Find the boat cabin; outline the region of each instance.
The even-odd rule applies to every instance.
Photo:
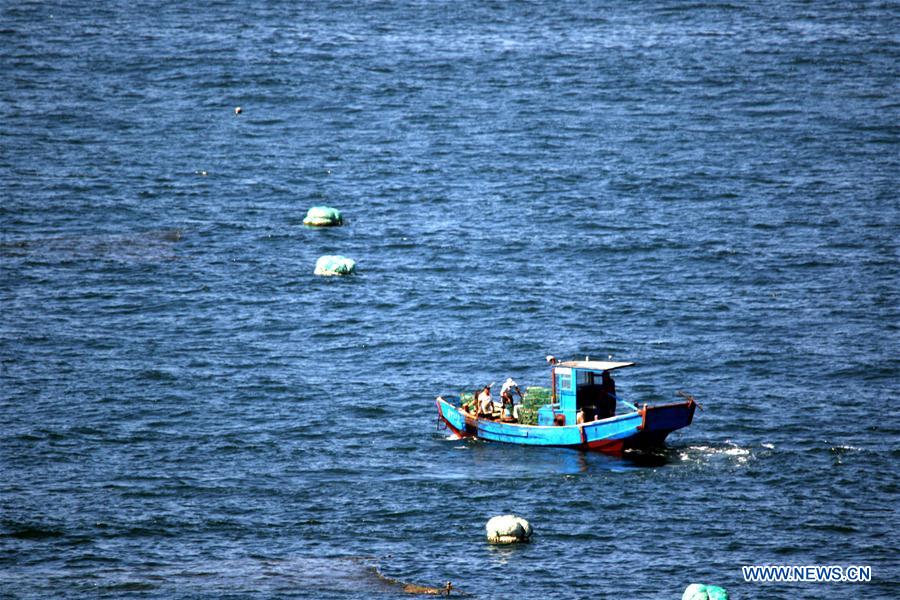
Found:
[[[538,425],[573,425],[581,421],[588,422],[615,416],[616,404],[615,388],[609,375],[604,382],[603,373],[626,367],[633,366],[634,362],[621,362],[585,360],[583,361],[567,361],[555,363],[551,368],[552,386],[552,404],[543,406],[538,412]]]

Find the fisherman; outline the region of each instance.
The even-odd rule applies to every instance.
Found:
[[[520,405],[515,405],[513,394],[514,391],[522,401],[523,396],[517,384],[512,378],[508,378],[504,383],[501,389],[501,393],[502,413],[505,414],[508,406],[510,414],[518,421],[519,409]]]
[[[604,370],[601,375],[601,391],[608,397],[612,397],[614,401],[616,398],[616,390],[615,383],[610,374],[608,370]]]
[[[480,393],[476,397],[477,405],[478,403],[479,414],[493,418],[493,413],[494,405],[490,389],[492,385],[486,385]]]
[[[601,386],[599,402],[599,418],[607,418],[615,415],[617,398],[615,383],[608,370],[604,370],[601,375]]]

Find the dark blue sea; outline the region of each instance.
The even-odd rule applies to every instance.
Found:
[[[677,599],[691,582],[721,584],[736,599],[900,598],[900,8],[898,2],[459,2],[1,2],[0,24],[0,596],[14,598],[402,598],[405,582],[438,587],[448,580],[469,598]],[[545,356],[638,361],[616,378],[625,399],[663,403],[688,389],[705,408],[660,451],[614,456],[453,440],[437,426],[434,399],[512,377],[522,385],[549,385]],[[743,565],[870,565],[870,583],[745,583]],[[523,515],[536,529],[533,544],[502,548],[486,545],[484,527],[490,516]],[[355,258],[358,273],[342,279],[313,276],[314,261],[325,253]],[[343,211],[345,226],[321,231],[301,225],[308,208],[323,203]]]

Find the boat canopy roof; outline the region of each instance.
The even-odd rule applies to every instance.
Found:
[[[556,364],[555,366],[559,366],[596,371],[610,371],[616,369],[633,366],[637,363],[631,362],[623,362],[601,361],[586,360],[584,361],[563,361]]]

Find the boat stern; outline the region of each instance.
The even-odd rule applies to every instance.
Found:
[[[644,405],[639,411],[642,417],[639,435],[635,437],[634,442],[631,446],[642,446],[661,445],[671,432],[686,427],[692,423],[697,404],[692,398],[688,401],[654,406]]]

